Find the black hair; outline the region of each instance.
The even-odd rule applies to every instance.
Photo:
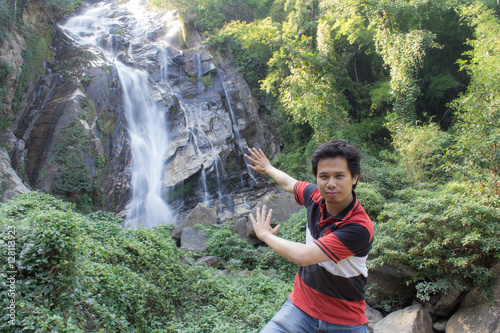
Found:
[[[341,156],[346,158],[348,167],[350,171],[352,177],[359,176],[361,171],[360,161],[361,159],[361,154],[358,148],[350,144],[346,141],[342,140],[331,140],[319,146],[314,152],[312,156],[312,172],[315,177],[317,176],[318,166],[319,161],[324,158],[331,158]]]

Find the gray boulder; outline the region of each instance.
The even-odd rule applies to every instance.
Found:
[[[293,195],[280,189],[277,192],[268,194],[263,197],[260,201],[252,210],[252,214],[255,216],[258,207],[261,209],[265,204],[268,211],[272,208],[273,212],[272,219],[278,224],[284,222],[289,219],[291,215],[300,211],[304,207],[298,204],[297,204]],[[246,238],[255,238],[256,236],[251,222],[248,216],[247,218],[246,227]]]
[[[212,267],[217,268],[219,263],[219,258],[218,258],[215,256],[204,256],[195,260],[196,263],[202,263],[207,264],[207,265]]]
[[[434,310],[436,314],[442,317],[446,317],[450,315],[455,308],[460,302],[462,292],[457,288],[453,288],[445,293],[439,300],[434,307]]]
[[[177,227],[174,231],[172,235],[173,239],[180,239],[183,233],[183,229],[187,227],[191,227],[197,225],[201,225],[206,226],[217,223],[217,216],[215,210],[206,206],[205,204],[199,203],[186,217]]]
[[[31,191],[22,181],[17,174],[11,167],[9,155],[7,153],[4,149],[0,148],[0,202],[6,202],[12,199],[14,196]]]
[[[475,290],[466,295],[457,312],[453,314],[447,323],[446,328],[446,333],[461,333],[465,332],[484,333],[500,333],[500,264],[497,264],[491,269],[493,274],[497,277],[492,288],[493,296],[495,304],[491,304],[478,290]]]
[[[419,303],[406,308],[392,313],[376,323],[373,327],[373,333],[433,333],[432,320],[430,316]]]
[[[382,319],[383,319],[383,316],[380,311],[374,309],[368,305],[367,304],[365,312],[368,320],[367,326],[370,332],[373,332],[373,327],[375,324],[376,323]]]
[[[398,268],[387,265],[379,267],[370,268],[367,281],[367,286],[370,286],[370,294],[369,304],[373,306],[380,304],[383,300],[390,299],[404,299],[414,294],[414,286],[405,284],[406,282],[412,274],[411,272],[403,268]]]
[[[187,227],[183,229],[181,237],[181,244],[180,248],[186,250],[192,250],[198,252],[205,252],[207,249],[206,245],[207,245],[208,240],[205,236],[205,232],[202,230],[197,230],[191,227]]]

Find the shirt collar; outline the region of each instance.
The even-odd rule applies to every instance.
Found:
[[[340,213],[333,216],[328,213],[326,209],[325,199],[321,199],[320,204],[321,209],[322,213],[322,218],[325,217],[325,219],[320,221],[320,226],[322,226],[326,224],[327,223],[332,223],[335,221],[339,221],[346,220],[350,218],[353,212],[357,207],[359,204],[354,191],[352,191],[353,198],[350,204],[343,210]]]

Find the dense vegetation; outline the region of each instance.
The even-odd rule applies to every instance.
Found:
[[[178,9],[186,27],[202,30],[209,46],[237,64],[261,104],[267,123],[276,130],[284,149],[273,164],[299,178],[311,181],[308,158],[317,144],[332,138],[343,138],[359,146],[364,153],[362,183],[357,190],[361,201],[376,224],[376,240],[369,260],[372,267],[388,264],[414,272],[408,283],[415,285],[415,296],[423,301],[454,286],[463,290],[479,285],[487,293],[491,278],[487,270],[500,258],[500,25],[498,1],[434,0],[425,1],[405,0],[224,0],[149,0],[150,6],[165,9],[173,6]],[[15,226],[19,290],[18,324],[28,332],[59,327],[61,331],[144,331],[146,326],[159,331],[199,332],[203,331],[254,332],[272,315],[290,290],[294,267],[274,254],[251,247],[231,233],[231,224],[210,230],[209,252],[227,260],[218,270],[194,264],[174,247],[167,227],[150,230],[122,229],[117,218],[101,213],[81,215],[64,203],[40,194],[32,194],[3,205],[0,212],[3,236],[7,240],[9,226]],[[298,240],[302,237],[305,216],[297,213],[279,233],[286,238]],[[43,44],[35,40],[29,50],[44,49]],[[5,18],[6,5],[14,2],[1,2],[0,16]],[[0,22],[10,28],[15,16]],[[0,72],[9,72],[8,64],[0,64]]]
[[[254,332],[264,325],[278,309],[289,293],[296,268],[270,251],[256,249],[234,235],[227,235],[228,226],[211,230],[210,252],[227,261],[227,270],[221,270],[193,262],[193,257],[180,251],[170,236],[171,228],[164,226],[154,229],[122,228],[122,220],[110,214],[100,212],[84,215],[75,212],[73,205],[56,199],[46,194],[32,193],[23,195],[0,207],[0,224],[2,248],[9,246],[12,267],[7,260],[3,261],[0,275],[4,286],[0,293],[4,310],[15,299],[15,318],[10,318],[8,310],[3,312],[0,324],[1,332],[185,332]],[[304,229],[292,222],[305,216],[299,216],[283,227],[289,238],[304,237]],[[15,280],[15,288],[10,287],[12,275]]]

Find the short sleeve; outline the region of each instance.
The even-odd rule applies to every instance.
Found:
[[[307,206],[310,199],[310,195],[314,189],[317,187],[312,184],[308,182],[300,181],[302,182],[297,182],[294,187],[294,193],[296,202],[300,205]],[[314,186],[309,186],[312,185]]]
[[[351,223],[334,231],[334,232],[320,238],[315,242],[333,261],[337,262],[350,256],[366,256],[371,248],[371,237],[369,232],[363,225],[355,223]]]

